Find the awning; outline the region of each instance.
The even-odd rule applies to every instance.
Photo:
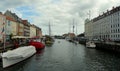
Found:
[[[14,36],[12,37],[13,39],[18,38],[29,38],[31,37],[21,36]]]
[[[39,36],[33,36],[35,37],[30,37],[36,39],[41,37]]]

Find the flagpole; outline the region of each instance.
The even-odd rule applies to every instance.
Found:
[[[4,39],[4,50],[5,52],[5,48],[6,44],[5,46],[6,42],[6,34],[5,30],[6,32],[5,27],[6,29],[5,25],[6,25],[4,20],[4,24],[3,22],[4,26],[3,25],[4,30],[4,35],[3,33]]]

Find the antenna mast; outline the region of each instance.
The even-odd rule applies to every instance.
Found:
[[[91,11],[89,9],[88,17],[89,15],[89,21],[91,17]]]

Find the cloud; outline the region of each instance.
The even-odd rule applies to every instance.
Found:
[[[43,34],[48,34],[48,27],[49,21],[50,21],[52,28],[52,32],[54,35],[57,34],[62,34],[67,32],[71,32],[69,30],[69,24],[72,24],[74,18],[77,25],[78,33],[80,33],[84,32],[84,20],[89,17],[88,16],[89,9],[91,12],[91,18],[97,17],[98,15],[104,13],[102,12],[106,12],[107,9],[111,10],[112,8],[112,6],[119,6],[120,4],[120,2],[117,0],[103,0],[105,1],[99,0],[5,0],[0,2],[1,5],[0,6],[1,11],[5,11],[6,9],[10,9],[14,12],[21,17],[25,19],[27,19],[32,23],[42,28],[43,32]]]

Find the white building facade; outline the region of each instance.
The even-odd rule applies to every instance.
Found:
[[[94,39],[93,38],[93,29],[94,31],[93,26],[93,21],[91,19],[91,21],[88,19],[86,19],[85,22],[85,37],[90,40]]]
[[[116,8],[111,9],[113,10],[107,11],[108,12],[101,14],[103,15],[100,15],[97,17],[93,19],[86,22],[85,23],[85,37],[89,39],[93,39],[106,40],[116,41],[120,41],[120,7],[116,7]]]

